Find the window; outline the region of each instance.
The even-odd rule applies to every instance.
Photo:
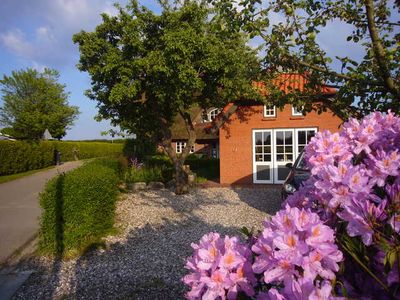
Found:
[[[204,113],[203,116],[203,122],[210,122],[214,120],[220,112],[221,110],[217,108],[211,110],[207,113]]]
[[[295,107],[292,107],[292,116],[301,116],[305,115],[303,113],[303,109],[299,109]]]
[[[176,142],[176,153],[182,153],[183,150],[186,146],[186,142]],[[190,150],[190,153],[194,153],[195,151],[195,146],[193,145]]]
[[[264,117],[275,117],[276,115],[276,107],[274,106],[268,106],[264,105]]]
[[[301,152],[310,141],[312,137],[314,137],[317,130],[315,129],[298,129],[297,132],[297,149],[298,153],[302,153]]]
[[[219,113],[221,111],[218,109],[214,109],[212,110],[208,113],[209,117],[210,122],[211,121],[214,120]]]

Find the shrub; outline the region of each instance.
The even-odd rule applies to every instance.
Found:
[[[209,158],[199,158],[193,155],[191,155],[186,159],[185,164],[190,165],[190,170],[197,174],[198,177],[202,177],[208,179],[214,179],[219,178],[219,159]],[[163,167],[171,170],[171,175],[173,172],[173,165],[171,161],[168,156],[164,155],[155,155],[146,158],[145,164],[148,166],[153,166]]]
[[[159,182],[168,182],[173,177],[169,177],[168,173],[164,167],[143,167],[138,169],[134,168],[130,168],[125,174],[125,179],[126,183],[142,182],[146,182],[146,183],[158,181]]]
[[[154,155],[156,152],[157,147],[155,142],[148,138],[139,138],[139,137],[135,139],[129,139],[125,140],[123,148],[123,152],[125,156],[130,157],[136,157],[141,160],[143,160],[146,156],[150,155]]]
[[[55,161],[54,156],[55,149],[61,152],[61,161],[70,161],[76,159],[83,159],[108,156],[116,156],[122,153],[122,144],[107,143],[101,142],[71,142],[49,141],[34,142],[18,141],[0,141],[0,175],[8,175],[47,167],[53,165]]]
[[[38,249],[43,254],[69,257],[81,253],[94,244],[98,243],[103,236],[110,232],[113,227],[115,206],[118,191],[117,184],[119,180],[119,167],[117,159],[96,159],[77,169],[61,175],[49,181],[43,193],[40,194],[40,204],[43,210],[40,223],[39,245]]]

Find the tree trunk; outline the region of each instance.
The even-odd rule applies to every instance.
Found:
[[[189,192],[188,174],[185,169],[184,171],[183,163],[184,163],[181,159],[177,159],[174,163],[175,175],[175,193],[178,195],[185,194]]]
[[[189,114],[185,112],[180,111],[180,114],[184,120],[189,137],[186,143],[186,146],[183,150],[180,156],[178,156],[175,150],[172,146],[172,135],[167,122],[165,122],[165,126],[163,129],[163,137],[162,144],[165,152],[169,157],[173,163],[174,168],[175,186],[175,193],[178,195],[184,194],[189,192],[188,172],[184,169],[184,163],[186,159],[190,152],[191,147],[194,145],[196,139],[196,135],[193,123]]]

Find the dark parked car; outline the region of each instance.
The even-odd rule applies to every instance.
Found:
[[[285,200],[288,196],[292,194],[297,190],[298,190],[302,182],[306,180],[310,177],[310,170],[306,166],[306,162],[304,156],[304,152],[301,152],[294,163],[295,164],[289,163],[286,166],[291,169],[282,187],[282,199]]]

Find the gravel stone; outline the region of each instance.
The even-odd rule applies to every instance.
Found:
[[[180,279],[188,272],[184,267],[186,258],[192,254],[191,242],[197,243],[204,234],[214,230],[222,235],[237,235],[242,227],[261,229],[263,220],[278,210],[281,204],[279,189],[274,187],[266,188],[222,188],[196,189],[189,194],[177,196],[168,189],[139,191],[123,195],[116,205],[116,225],[118,234],[104,238],[105,245],[102,249],[93,250],[78,259],[66,261],[56,261],[42,257],[34,257],[24,262],[19,266],[19,270],[34,270],[35,272],[17,292],[12,299],[183,299],[186,289]]]

